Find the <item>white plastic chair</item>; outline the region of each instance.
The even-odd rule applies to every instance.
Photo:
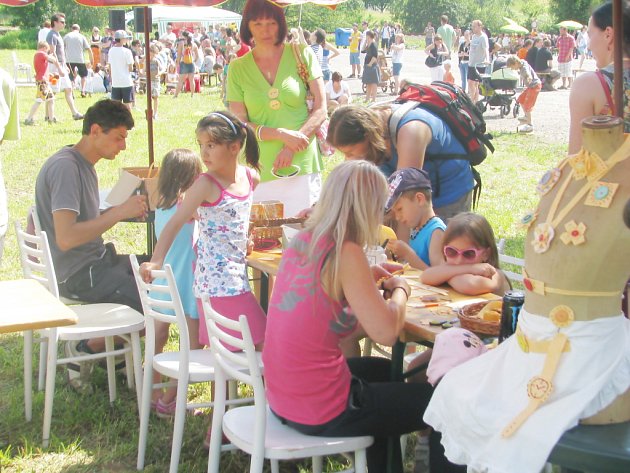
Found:
[[[21,82],[18,80],[21,73],[24,77],[24,83],[33,83],[34,79],[31,65],[27,63],[21,63],[19,62],[15,51],[12,51],[12,58],[14,66],[14,80],[16,83]]]
[[[515,266],[522,272],[516,272],[508,270],[503,268],[501,269],[508,279],[512,282],[522,283],[523,281],[522,268],[524,268],[525,263],[524,259],[514,257],[508,255],[504,253],[505,243],[505,239],[501,238],[498,243],[497,246],[499,258],[499,262],[502,264],[507,264]]]
[[[45,400],[43,430],[43,444],[46,448],[49,442],[55,384],[56,366],[62,364],[82,362],[97,359],[106,358],[107,364],[109,395],[110,402],[114,403],[116,396],[115,356],[125,354],[128,385],[131,390],[134,386],[134,376],[139,405],[142,384],[141,373],[141,357],[140,332],[144,327],[144,318],[141,314],[125,305],[104,303],[68,306],[76,313],[79,321],[76,325],[37,331],[41,345],[40,354],[40,376],[39,391],[43,386],[43,375],[45,371]],[[20,224],[16,221],[15,226],[24,277],[35,279],[44,285],[55,297],[59,297],[55,273],[46,232],[42,231],[37,235],[30,235],[21,229]],[[94,338],[105,337],[106,348],[104,352],[76,357],[58,358],[57,354],[58,342]],[[33,331],[24,331],[24,361],[25,415],[28,422],[32,419],[32,371]],[[120,349],[115,349],[114,336],[130,336],[131,342]],[[42,363],[46,352],[46,364]]]
[[[216,400],[213,415],[208,469],[208,473],[219,473],[222,431],[235,446],[251,455],[250,473],[261,473],[265,458],[271,459],[272,472],[279,473],[278,460],[284,460],[313,457],[313,472],[321,472],[323,468],[323,456],[349,452],[355,452],[355,472],[363,473],[367,472],[366,450],[373,442],[372,436],[351,437],[321,437],[305,435],[285,425],[269,410],[267,405],[259,357],[255,349],[246,316],[241,315],[238,321],[230,320],[213,310],[207,298],[203,297],[203,306],[206,317],[211,349],[216,365]],[[237,407],[225,412],[225,405],[219,401],[225,398],[225,381],[226,377],[233,377],[242,382],[252,385],[254,390],[254,406]],[[225,343],[243,351],[230,351],[221,343]],[[238,332],[242,338],[235,337],[226,332],[227,329]]]
[[[177,385],[176,404],[171,452],[170,473],[177,472],[184,430],[186,409],[212,406],[214,403],[187,403],[188,385],[194,383],[211,382],[215,380],[215,364],[209,350],[190,350],[188,326],[174,276],[170,265],[165,265],[164,269],[151,272],[155,280],[151,283],[146,283],[140,278],[138,261],[135,255],[130,255],[131,264],[142,303],[146,321],[144,380],[144,390],[142,394],[137,463],[137,470],[144,470],[152,388]],[[169,323],[176,323],[179,333],[179,351],[159,353],[155,353],[155,321]],[[168,383],[153,384],[153,370],[176,381]],[[229,404],[251,402],[251,398],[242,398],[231,401],[223,401]],[[151,293],[167,295],[164,299],[155,298]],[[164,312],[168,311],[175,314],[170,316]],[[158,280],[166,283],[155,284]]]

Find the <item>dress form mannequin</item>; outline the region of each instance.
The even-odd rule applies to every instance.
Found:
[[[559,201],[557,215],[587,183],[587,178],[576,180],[570,176],[572,168],[566,163],[562,169],[562,175],[550,191],[542,197],[534,220],[529,227],[525,247],[525,272],[530,278],[544,282],[547,287],[577,292],[573,294],[538,293],[541,291],[527,291],[525,305],[527,311],[543,315],[550,314],[554,307],[565,305],[572,309],[576,321],[585,321],[620,315],[621,295],[630,273],[630,231],[623,221],[624,208],[630,197],[630,158],[617,163],[597,181],[620,184],[608,208],[584,205],[585,197],[580,200],[554,228],[555,235],[549,245],[549,249],[541,253],[534,248],[535,230],[538,223],[545,221],[552,205],[563,188],[563,183],[568,179],[572,180]],[[583,148],[598,155],[605,162],[622,146],[627,149],[626,156],[630,155],[630,149],[623,133],[623,123],[619,118],[607,117],[590,117],[582,123]],[[630,420],[630,390],[607,408],[582,422],[602,424]],[[565,224],[571,221],[585,224],[585,242],[577,245],[563,242],[560,236],[566,231]],[[597,295],[579,295],[579,292],[600,293]]]

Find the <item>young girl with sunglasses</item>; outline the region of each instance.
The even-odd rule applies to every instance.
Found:
[[[207,169],[188,190],[181,204],[162,232],[155,248],[151,262],[141,265],[141,276],[147,281],[151,280],[150,271],[162,267],[166,255],[175,237],[184,224],[195,216],[198,220],[200,232],[196,247],[197,257],[193,287],[200,316],[199,325],[199,340],[201,344],[208,345],[208,337],[201,302],[201,296],[208,296],[213,308],[222,315],[237,320],[241,313],[247,315],[254,342],[261,347],[264,337],[266,316],[250,290],[246,268],[247,236],[254,189],[259,181],[258,167],[259,155],[254,132],[229,111],[212,112],[198,122],[196,132],[201,158]],[[239,157],[244,144],[247,167],[239,164]]]
[[[508,279],[499,268],[498,252],[492,228],[488,222],[483,216],[472,213],[461,213],[451,219],[444,234],[443,246],[443,252],[445,260],[443,264],[427,268],[422,274],[421,279],[423,283],[436,286],[447,283],[458,292],[468,295],[476,295],[486,293],[492,293],[502,296],[510,287]]]

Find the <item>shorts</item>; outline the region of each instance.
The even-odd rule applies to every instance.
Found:
[[[78,76],[82,78],[83,78],[87,77],[88,73],[87,69],[86,64],[82,63],[68,63],[68,65],[70,69],[70,80],[74,80],[75,76],[74,72],[76,67]]]
[[[562,78],[572,78],[572,63],[570,60],[569,62],[563,63],[558,63],[558,69],[560,73]]]
[[[160,82],[158,78],[154,79],[156,80],[152,80],[151,87],[151,97],[155,98],[159,97],[159,96],[161,92],[161,86]]]
[[[436,215],[442,219],[446,223],[448,223],[448,220],[452,218],[458,214],[464,212],[470,212],[472,208],[472,202],[473,192],[469,191],[462,197],[456,201],[450,204],[445,205],[441,207],[434,209]]]
[[[364,66],[364,70],[362,78],[362,82],[367,85],[374,84],[378,84],[380,81],[380,71],[377,65],[371,66]]]
[[[468,80],[474,81],[477,82],[481,82],[481,80],[480,73],[485,73],[486,67],[484,66],[473,66],[469,65],[468,68]]]
[[[322,70],[323,78],[324,81],[326,82],[330,80],[331,76],[331,72],[328,68],[328,70]]]
[[[541,82],[539,84],[533,87],[529,87],[524,90],[517,99],[517,103],[521,104],[525,112],[531,112],[535,104],[540,91],[542,87]]]
[[[246,292],[240,295],[220,297],[209,297],[210,302],[213,309],[220,314],[232,320],[237,321],[241,314],[246,315],[254,344],[258,344],[264,341],[266,322],[266,315],[252,292]],[[205,313],[204,313],[201,299],[197,299],[197,307],[199,316],[199,340],[200,344],[208,346],[209,342]],[[236,336],[235,332],[226,329],[227,332]]]
[[[133,86],[127,87],[112,87],[111,92],[111,99],[114,100],[121,101],[124,103],[133,103]]]
[[[358,52],[351,52],[350,55],[350,65],[360,65],[360,53]]]
[[[383,48],[384,49],[389,47],[389,38],[381,38],[381,48]]]
[[[194,74],[195,72],[195,65],[192,63],[188,64],[181,61],[179,65],[179,73],[182,74]]]
[[[403,65],[402,63],[393,63],[392,68],[393,77],[394,76],[399,76]]]
[[[48,82],[44,81],[36,81],[36,102],[43,102],[54,99],[54,94]]]

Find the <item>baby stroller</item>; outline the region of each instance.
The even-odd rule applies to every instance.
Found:
[[[515,101],[516,89],[519,77],[517,72],[504,66],[506,62],[499,57],[493,64],[493,70],[492,74],[480,74],[482,80],[479,86],[480,95],[484,97],[476,104],[479,110],[483,113],[489,108],[492,110],[496,108],[500,108],[500,117],[503,118],[508,115],[512,111],[514,118],[518,116],[520,106],[517,102],[512,109],[512,102]]]
[[[379,68],[380,77],[380,81],[378,85],[382,90],[385,94],[387,91],[389,89],[393,95],[395,92],[395,83],[393,77],[392,67],[388,63],[387,58],[381,49],[378,53],[377,64]],[[367,89],[366,84],[363,84],[362,87],[363,92],[366,93]]]

